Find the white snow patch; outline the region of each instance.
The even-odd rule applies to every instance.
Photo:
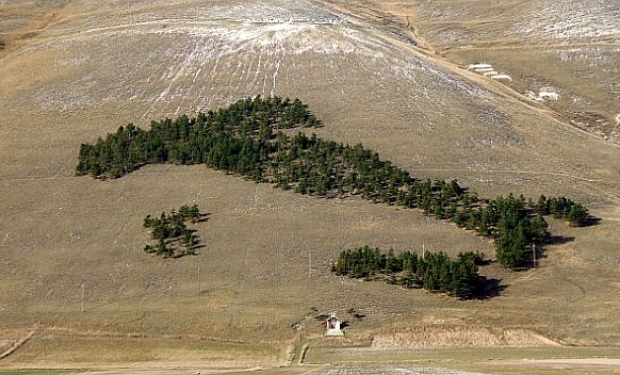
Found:
[[[576,1],[570,0],[557,0],[552,2],[534,2],[533,16],[522,22],[517,23],[513,30],[523,34],[548,36],[559,39],[592,38],[609,37],[616,38],[620,37],[620,1],[602,0]]]

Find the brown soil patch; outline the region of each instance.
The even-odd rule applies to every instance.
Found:
[[[453,347],[525,347],[556,346],[560,344],[530,330],[522,329],[498,329],[467,327],[443,326],[426,326],[417,328],[408,328],[401,332],[388,335],[381,335],[373,337],[372,347],[379,349],[411,349]]]

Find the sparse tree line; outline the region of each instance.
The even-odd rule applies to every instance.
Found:
[[[456,180],[415,180],[408,172],[380,159],[377,153],[364,148],[361,144],[352,146],[325,140],[301,132],[291,135],[286,129],[321,126],[319,122],[298,99],[293,100],[276,97],[264,98],[258,97],[241,100],[215,112],[199,113],[194,119],[183,115],[174,120],[152,121],[150,130],[145,131],[130,124],[94,144],[81,144],[77,175],[89,174],[97,178],[118,178],[146,164],[163,163],[191,164],[204,163],[209,167],[240,175],[255,181],[272,183],[282,189],[293,189],[298,193],[326,197],[343,197],[359,195],[373,202],[422,209],[425,214],[452,221],[459,226],[495,240],[498,261],[504,266],[511,268],[528,266],[532,244],[544,244],[548,238],[547,223],[543,216],[550,215],[567,220],[571,225],[580,226],[587,222],[588,209],[564,197],[552,198],[541,197],[536,203],[511,195],[488,200],[480,200],[475,193],[464,190]]]
[[[481,290],[477,265],[483,261],[484,254],[469,252],[459,254],[457,260],[451,260],[444,252],[434,253],[426,253],[422,258],[414,252],[406,251],[396,255],[392,249],[385,253],[376,248],[365,246],[359,248],[342,251],[337,260],[332,266],[332,271],[338,275],[345,275],[352,278],[374,279],[378,278],[383,279],[392,284],[397,284],[407,288],[419,287],[434,292],[446,293],[461,298],[474,298]]]
[[[168,214],[163,211],[159,217],[154,217],[147,215],[144,220],[143,226],[151,230],[151,243],[146,244],[144,248],[144,252],[155,254],[164,257],[172,257],[177,258],[186,255],[195,255],[196,249],[199,243],[199,238],[195,233],[195,231],[187,227],[186,220],[196,224],[202,216],[197,205],[190,206],[184,205],[177,211],[173,210]]]

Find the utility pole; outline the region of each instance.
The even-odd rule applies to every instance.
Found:
[[[533,259],[533,267],[536,268],[536,247],[534,242],[532,243]]]
[[[422,258],[424,261],[425,257],[425,244],[423,240],[423,244],[422,248],[423,246]]]

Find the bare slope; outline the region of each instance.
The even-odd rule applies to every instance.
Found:
[[[366,25],[310,2],[232,1],[80,1],[1,60],[0,69],[0,208],[0,329],[41,324],[41,333],[7,360],[17,362],[35,361],[40,350],[50,350],[45,360],[64,354],[55,339],[71,344],[69,333],[96,332],[104,336],[174,337],[277,343],[294,338],[290,325],[314,307],[343,312],[350,308],[362,308],[370,316],[354,330],[362,338],[397,324],[414,326],[440,324],[526,328],[567,343],[615,343],[620,331],[616,317],[620,285],[613,281],[620,262],[616,249],[618,151],[614,146],[556,121],[554,117],[502,94],[503,86],[460,75]],[[491,244],[444,223],[424,220],[419,214],[359,201],[318,200],[251,183],[200,167],[151,166],[118,180],[105,182],[73,177],[80,142],[90,142],[130,121],[145,127],[151,119],[216,108],[240,97],[258,95],[299,96],[325,124],[319,135],[348,143],[362,142],[418,176],[454,178],[486,195],[513,192],[529,194],[566,195],[590,206],[603,221],[595,228],[573,229],[552,222],[554,232],[575,241],[549,246],[540,270],[515,274],[492,268],[489,272],[509,286],[501,297],[492,300],[462,302],[394,287],[335,278],[329,274],[329,264],[343,248],[367,244],[419,249],[424,241],[427,250],[450,252],[479,250],[492,255]],[[141,252],[148,235],[142,227],[143,216],[195,203],[213,215],[198,231],[206,246],[199,256],[164,261]],[[275,351],[264,355],[271,360],[282,360],[285,354]]]
[[[407,40],[431,54],[442,57],[462,67],[477,62],[490,63],[497,72],[511,76],[513,80],[508,86],[519,96],[534,97],[541,91],[551,91],[558,94],[558,100],[542,99],[541,103],[561,113],[567,122],[616,144],[620,143],[620,110],[617,105],[620,91],[617,83],[620,77],[615,63],[618,59],[620,30],[615,21],[620,10],[617,2],[595,1],[559,1],[549,4],[533,1],[505,1],[494,3],[476,0],[459,1],[429,1],[421,0],[409,3],[389,0],[365,0],[354,3],[335,0],[319,0],[332,7],[348,14],[359,21],[368,22],[398,38]]]
[[[413,23],[419,28],[421,33],[436,49],[455,62],[465,64],[477,61],[488,62],[511,75],[514,79],[512,86],[518,93],[526,94],[529,90],[538,93],[540,89],[550,87],[560,95],[559,101],[545,101],[550,107],[561,112],[575,125],[616,143],[620,143],[619,123],[616,117],[620,112],[618,105],[620,98],[620,72],[616,66],[620,55],[620,29],[616,21],[620,13],[620,3],[596,0],[586,1],[557,1],[551,4],[534,1],[502,1],[491,5],[485,1],[472,0],[455,3],[451,1],[427,1],[421,0],[417,2]]]

